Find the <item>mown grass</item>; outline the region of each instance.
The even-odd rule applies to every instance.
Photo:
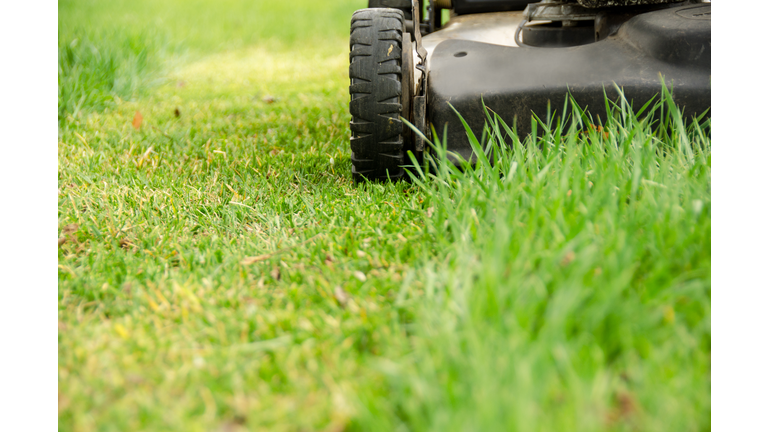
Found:
[[[77,2],[59,4],[59,222],[63,243],[59,249],[59,428],[63,430],[702,430],[709,428],[711,163],[708,125],[686,129],[668,112],[669,127],[656,131],[620,110],[602,130],[552,126],[539,138],[496,151],[491,164],[460,172],[438,163],[442,171],[420,183],[353,186],[348,155],[347,25],[359,2],[226,2]],[[71,61],[61,57],[77,38]],[[132,124],[137,110],[144,119],[137,129]]]

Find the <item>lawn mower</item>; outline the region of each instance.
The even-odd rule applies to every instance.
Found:
[[[406,176],[405,167],[412,164],[407,154],[411,152],[420,160],[432,130],[440,131],[449,151],[468,161],[473,160],[472,149],[458,111],[476,136],[481,136],[486,120],[485,105],[509,124],[514,124],[519,137],[531,133],[531,118],[557,115],[556,111],[570,96],[598,122],[606,116],[606,99],[616,101],[622,94],[635,110],[659,95],[664,84],[672,88],[672,97],[687,117],[709,118],[711,105],[711,3],[698,0],[544,0],[534,4],[524,0],[432,0],[422,6],[418,0],[369,0],[369,8],[356,11],[352,16],[350,36],[350,114],[352,174],[355,181],[397,179]],[[416,133],[403,119],[420,131]]]

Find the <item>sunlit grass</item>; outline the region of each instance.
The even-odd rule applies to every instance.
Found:
[[[670,116],[669,134],[658,133],[630,117],[581,132],[564,125],[496,154],[491,163],[460,172],[441,162],[438,175],[412,183],[354,186],[350,175],[347,59],[349,18],[360,2],[76,2],[60,3],[60,52],[84,34],[99,53],[76,43],[77,60],[59,69],[59,425],[61,430],[632,430],[706,430],[709,424],[710,157],[709,130],[684,129]],[[508,134],[500,122],[494,130]]]

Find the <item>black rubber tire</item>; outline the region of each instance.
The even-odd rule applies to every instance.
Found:
[[[398,180],[404,177],[404,124],[399,117],[409,118],[410,94],[407,77],[403,81],[403,35],[410,43],[410,38],[406,32],[403,12],[396,9],[371,8],[354,12],[351,23],[349,75],[350,79],[351,149],[352,172],[355,182],[368,181]]]

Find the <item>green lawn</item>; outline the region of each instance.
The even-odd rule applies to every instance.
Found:
[[[495,162],[463,173],[446,168],[421,182],[356,187],[351,180],[348,145],[348,25],[352,12],[366,1],[221,2],[144,0],[105,2],[59,1],[59,351],[59,430],[302,431],[442,430],[597,431],[697,431],[710,429],[711,162],[709,124],[685,129],[676,122],[679,112],[666,113],[670,126],[661,134],[622,112],[603,131],[580,132],[566,124],[496,155]]]

